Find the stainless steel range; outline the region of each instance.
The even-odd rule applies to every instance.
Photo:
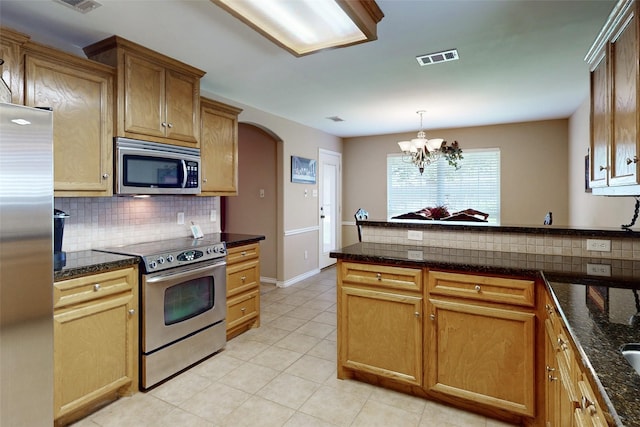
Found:
[[[226,244],[215,237],[208,236],[202,239],[182,238],[101,249],[100,251],[141,257],[140,274],[140,388],[144,390],[179,372],[223,348],[226,342]]]

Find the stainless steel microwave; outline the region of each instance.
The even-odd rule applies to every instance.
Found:
[[[115,186],[115,193],[121,195],[200,194],[201,190],[200,182],[201,170],[200,149],[117,137],[115,141],[116,165],[115,175],[116,179]]]

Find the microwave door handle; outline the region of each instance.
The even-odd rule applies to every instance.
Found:
[[[187,173],[187,169],[186,162],[185,160],[181,160],[183,172],[183,179],[182,183],[181,188],[186,188],[187,178],[188,178]]]

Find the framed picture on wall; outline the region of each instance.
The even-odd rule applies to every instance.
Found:
[[[316,184],[316,160],[295,156],[291,156],[291,183],[297,183]]]

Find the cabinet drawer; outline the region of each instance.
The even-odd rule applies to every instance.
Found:
[[[422,269],[416,268],[388,266],[343,262],[341,264],[340,278],[342,282],[357,285],[380,287],[402,290],[421,292],[423,287],[422,276]]]
[[[254,260],[252,261],[227,267],[227,297],[229,297],[254,288],[259,289],[259,260]]]
[[[252,292],[227,300],[227,313],[226,317],[227,325],[227,330],[232,329],[238,325],[242,324],[253,318],[257,318],[259,311],[259,291],[257,290]]]
[[[534,289],[535,284],[534,280],[503,278],[434,271],[430,271],[428,278],[429,293],[490,302],[511,304],[530,307],[535,306]]]
[[[259,258],[259,244],[255,243],[255,244],[246,245],[232,248],[228,248],[226,260],[228,266],[251,259],[255,259]]]
[[[126,268],[77,278],[54,283],[54,294],[53,296],[54,308],[62,307],[94,300],[106,296],[128,291],[137,283],[137,277],[136,268]]]

